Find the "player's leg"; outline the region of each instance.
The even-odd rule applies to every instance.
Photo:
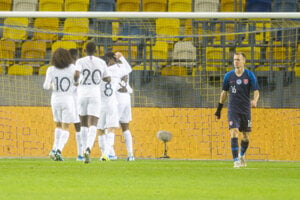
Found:
[[[111,128],[107,128],[106,140],[108,149],[108,156],[110,160],[116,160],[117,158],[116,154],[115,153],[114,147],[115,135],[115,129],[117,128],[112,127]]]
[[[56,160],[55,154],[58,147],[58,144],[60,140],[62,128],[61,130],[61,124],[62,123],[58,122],[57,121],[56,126],[54,133],[54,140],[52,149],[49,154],[49,156],[52,160]]]
[[[133,161],[135,160],[133,152],[132,135],[129,129],[129,123],[120,123],[122,128],[122,130],[124,137],[127,151],[128,155],[127,161]]]
[[[97,124],[97,126],[98,142],[101,152],[100,161],[109,161],[108,155],[109,149],[109,148],[106,137],[105,130],[106,117],[106,113],[102,108],[101,110],[100,117]]]
[[[60,139],[58,143],[57,149],[55,155],[57,161],[63,161],[62,154],[63,149],[65,146],[68,140],[69,136],[69,123],[62,123],[61,125],[62,127],[61,131],[61,135]]]
[[[78,123],[74,123],[74,125],[76,133],[75,138],[76,138],[77,150],[77,159],[75,160],[79,161],[83,161],[83,150],[82,141],[81,134],[81,130],[80,126],[81,126],[80,122]]]
[[[249,132],[243,132],[242,136],[241,145],[240,153],[239,158],[241,166],[241,167],[245,167],[247,166],[245,156],[245,154],[248,148],[249,144]]]
[[[231,130],[230,128],[231,142],[231,147],[232,155],[234,163],[234,167],[240,167],[240,164],[238,156],[239,148],[238,139],[238,135],[239,133],[238,128],[232,128]]]

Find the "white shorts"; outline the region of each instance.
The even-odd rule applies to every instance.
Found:
[[[70,123],[74,123],[75,117],[75,108],[74,101],[70,100],[72,101],[60,102],[56,102],[51,104],[53,116],[55,122]]]
[[[131,102],[131,98],[130,94],[126,93],[117,93],[118,104],[119,120],[120,123],[129,123],[132,119]]]
[[[79,115],[81,116],[85,116],[89,115],[90,116],[94,116],[99,118],[100,114],[101,99],[98,97],[80,97],[78,98],[79,106]]]
[[[101,109],[99,120],[98,119],[97,129],[103,130],[107,128],[118,128],[119,126],[119,118],[117,105],[113,105],[115,106],[102,106]]]
[[[79,107],[77,95],[74,95],[73,98],[74,98],[75,110],[75,119],[73,123],[80,123],[79,111]]]

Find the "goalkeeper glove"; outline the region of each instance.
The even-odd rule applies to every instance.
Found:
[[[220,103],[218,105],[217,111],[215,113],[215,117],[216,115],[218,120],[219,119],[221,118],[221,111],[223,107],[223,105],[224,104]]]

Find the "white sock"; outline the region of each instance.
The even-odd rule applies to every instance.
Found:
[[[127,130],[123,132],[124,138],[125,138],[125,142],[128,154],[128,156],[133,156],[133,152],[132,141],[132,136],[130,130]]]
[[[77,149],[78,155],[82,155],[83,154],[82,150],[83,151],[82,147],[81,134],[80,132],[76,132],[76,139]]]
[[[68,140],[69,136],[69,131],[63,130],[61,130],[61,135],[58,147],[58,149],[62,152],[64,147],[66,144]]]
[[[106,137],[106,136],[104,133],[103,135],[99,135],[98,138],[98,143],[102,154],[106,153],[105,152]]]
[[[87,149],[88,147],[91,151],[94,144],[96,138],[96,134],[97,130],[96,126],[90,126],[88,129],[87,145]]]
[[[55,128],[54,135],[54,141],[53,145],[52,150],[55,150],[56,151],[58,147],[59,139],[60,141],[61,133],[62,129],[60,128]]]
[[[106,137],[107,137],[108,147],[109,145],[108,155],[115,156],[114,146],[115,134],[111,132],[109,132]]]
[[[88,132],[88,128],[86,127],[81,127],[81,142],[83,151],[87,148],[87,144]]]

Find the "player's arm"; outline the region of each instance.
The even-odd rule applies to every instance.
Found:
[[[257,107],[257,103],[259,98],[259,90],[254,90],[253,99],[251,102],[251,106],[253,107]]]
[[[132,73],[132,69],[131,66],[125,58],[122,53],[118,52],[115,53],[117,59],[120,60],[125,67],[126,72],[128,75],[131,71]]]
[[[49,90],[53,88],[51,81],[50,68],[48,68],[46,74],[45,80],[43,84],[43,88],[46,90]]]
[[[222,90],[220,97],[220,98],[217,109],[215,113],[215,117],[216,115],[217,119],[220,119],[221,117],[221,111],[223,107],[223,105],[227,98],[228,92],[224,90]]]

